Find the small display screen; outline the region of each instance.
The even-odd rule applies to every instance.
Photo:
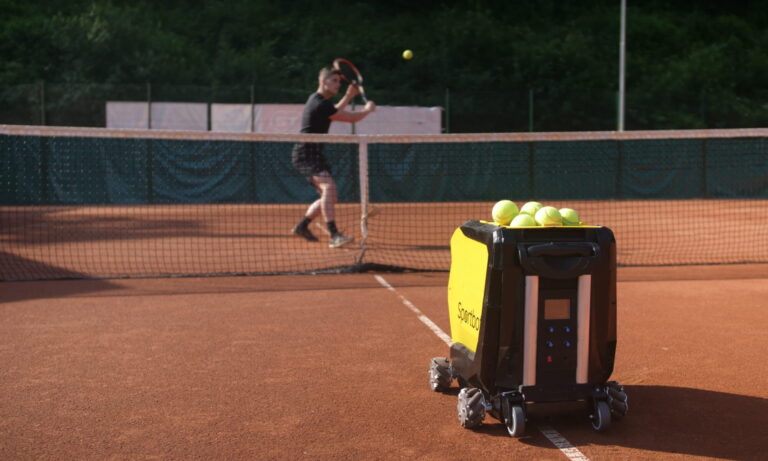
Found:
[[[544,299],[544,320],[566,320],[570,319],[570,299]]]

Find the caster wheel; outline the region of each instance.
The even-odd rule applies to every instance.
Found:
[[[513,404],[508,401],[505,398],[503,402],[504,420],[509,435],[513,437],[519,437],[525,432],[525,413],[521,405]]]
[[[593,415],[590,416],[592,420],[591,423],[594,430],[598,432],[604,432],[610,427],[611,421],[611,409],[607,402],[601,400],[595,402]]]
[[[449,389],[452,381],[452,376],[449,362],[447,358],[437,357],[431,360],[429,371],[429,383],[432,390],[436,392],[444,392]]]
[[[481,390],[476,388],[463,388],[459,393],[457,406],[459,423],[463,427],[469,429],[477,427],[483,422],[485,415],[485,400]]]

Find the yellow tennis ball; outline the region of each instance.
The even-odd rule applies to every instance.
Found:
[[[532,201],[524,204],[520,210],[520,213],[524,213],[530,215],[531,217],[535,217],[536,213],[541,209],[543,205],[538,202]]]
[[[511,221],[518,213],[518,209],[515,203],[509,200],[501,200],[494,205],[492,209],[492,217],[495,222],[500,225],[508,225]]]
[[[575,210],[568,208],[560,208],[559,212],[562,218],[562,224],[566,226],[580,226],[580,218],[578,214]]]
[[[408,60],[409,60],[413,58],[413,53],[410,49],[406,49],[402,54],[403,59]]]
[[[538,224],[542,226],[547,227],[562,226],[562,218],[559,212],[556,208],[549,206],[545,206],[540,209],[536,214],[535,219]]]
[[[524,213],[520,213],[512,220],[509,226],[514,227],[533,227],[537,226],[537,224],[533,217],[529,215]]]

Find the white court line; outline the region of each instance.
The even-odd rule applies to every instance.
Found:
[[[384,287],[398,296],[406,307],[416,314],[419,320],[423,323],[436,335],[448,345],[451,346],[451,338],[438,326],[398,291],[380,275],[374,275],[374,278]],[[551,442],[571,461],[590,461],[586,456],[553,428],[544,424],[538,427],[542,434]]]
[[[572,461],[589,461],[589,459],[560,434],[555,430],[549,426],[544,425],[540,425],[539,429],[545,437],[546,437]]]
[[[375,277],[380,284],[390,291],[391,291],[399,296],[405,306],[415,313],[421,322],[425,324],[431,330],[442,340],[449,346],[451,345],[451,338],[438,326],[430,319],[426,316],[406,298],[398,292],[382,277],[376,274]]]

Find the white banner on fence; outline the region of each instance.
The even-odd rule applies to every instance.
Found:
[[[442,107],[412,107],[390,106],[377,106],[376,111],[361,121],[354,124],[355,134],[440,134],[442,130]],[[348,130],[345,134],[352,134],[352,124],[338,123],[332,125],[341,125]]]
[[[124,129],[144,129],[148,128],[149,118],[149,104],[146,102],[118,102],[108,101],[106,104],[106,124],[107,128]]]
[[[376,111],[360,122],[353,124],[342,122],[333,122],[328,133],[337,135],[354,134],[438,134],[442,132],[442,107],[414,107],[378,106]],[[254,132],[263,133],[298,133],[301,126],[301,116],[305,105],[299,104],[260,104],[254,106]],[[214,114],[214,125],[219,126],[216,118],[217,110]]]
[[[251,132],[253,127],[252,122],[252,106],[248,104],[212,104],[211,109],[211,131],[236,132]]]
[[[254,120],[254,132],[261,133],[299,133],[301,125],[301,117],[304,105],[300,104],[258,104],[253,106]]]
[[[290,133],[299,133],[304,104],[211,104],[211,131],[225,132]],[[442,132],[442,107],[418,107],[378,106],[375,112],[363,120],[354,124],[339,122],[332,123],[329,133],[336,135],[359,134],[438,134]],[[151,129],[198,130],[204,131],[208,129],[208,112],[206,103],[152,103]],[[135,102],[107,102],[107,128],[147,128],[147,103]],[[360,110],[360,105],[353,109]]]
[[[208,130],[208,105],[205,103],[176,103],[159,102],[151,104],[151,128],[155,129],[176,130],[187,130],[204,131]]]
[[[208,105],[204,103],[180,103],[158,102],[151,104],[151,118],[149,110],[149,104],[145,102],[124,102],[108,101],[106,107],[107,118],[106,122],[107,128],[122,129],[145,129],[149,128],[171,130],[185,130],[208,131]]]

